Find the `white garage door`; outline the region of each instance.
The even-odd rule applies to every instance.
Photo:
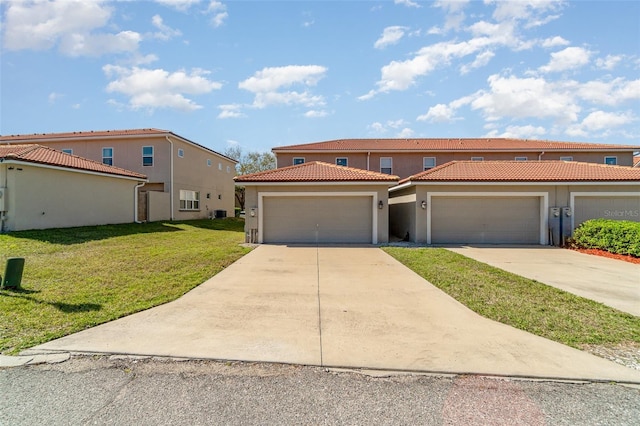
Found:
[[[431,218],[432,243],[444,244],[448,243],[505,244],[540,244],[540,197],[432,197]]]
[[[372,196],[302,196],[288,197],[271,196],[263,198],[263,243],[371,243],[373,223],[372,212]]]
[[[576,196],[574,207],[574,225],[577,227],[586,220],[601,218],[615,220],[619,220],[640,221],[640,196],[634,196]]]

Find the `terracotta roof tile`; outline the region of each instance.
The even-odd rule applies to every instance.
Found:
[[[376,172],[347,167],[316,161],[252,174],[235,177],[236,182],[329,182],[350,181],[354,182],[361,181],[374,181],[394,183],[400,180],[398,176],[385,174]]]
[[[640,145],[620,145],[531,140],[504,138],[429,138],[419,139],[343,139],[321,142],[276,147],[271,150],[275,152],[329,151],[444,151],[515,151],[522,150],[551,151],[610,150],[640,150]]]
[[[172,133],[166,130],[150,128],[145,129],[114,130],[100,131],[82,131],[74,132],[52,133],[29,134],[17,135],[6,135],[0,136],[0,141],[11,142],[16,141],[32,141],[58,139],[80,138],[93,137],[126,136],[160,135],[167,135]]]
[[[141,179],[146,179],[145,175],[80,157],[55,150],[51,148],[35,144],[20,145],[16,144],[10,145],[0,145],[0,159],[4,161],[11,160],[48,165],[66,168],[89,171],[114,175],[130,177]]]
[[[566,182],[589,181],[637,181],[640,185],[640,172],[638,168],[589,163],[556,161],[453,161],[404,179],[399,183],[410,182],[446,182],[457,181],[464,182],[475,181],[498,182]]]

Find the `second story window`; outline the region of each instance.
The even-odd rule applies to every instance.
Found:
[[[62,149],[61,151],[67,154],[73,155],[71,154],[73,154],[73,150],[71,149]]]
[[[178,148],[178,157],[183,158],[184,156],[184,150],[180,148],[179,150]]]
[[[337,158],[336,159],[336,165],[343,166],[348,166],[348,159],[345,157],[339,157]]]
[[[484,157],[471,157],[471,161],[484,161]]]
[[[436,165],[436,158],[434,157],[423,157],[423,170],[425,171],[434,168]]]
[[[305,164],[305,159],[302,157],[294,157],[293,160],[293,165]]]
[[[153,166],[154,160],[154,151],[153,146],[143,146],[142,149],[142,165],[145,166]]]
[[[102,148],[102,163],[105,164],[112,166],[113,164],[113,148]]]
[[[604,159],[604,163],[608,165],[617,165],[617,157],[615,156],[606,156]]]
[[[380,159],[380,172],[383,173],[388,174],[392,174],[392,168],[393,170],[392,163],[392,158],[390,157],[383,157],[381,158]]]
[[[524,156],[515,157],[515,161],[528,161],[528,157]]]

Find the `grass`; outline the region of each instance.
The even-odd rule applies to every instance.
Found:
[[[0,235],[0,273],[4,273],[4,265],[7,257],[25,257],[25,266],[21,288],[17,290],[0,289],[0,353],[15,354],[23,349],[152,307],[174,300],[222,270],[250,250],[239,245],[244,239],[243,220],[230,218],[223,220],[209,220],[148,223],[16,232]]]
[[[640,318],[558,289],[499,269],[444,249],[436,248],[406,248],[386,247],[385,251],[431,283],[482,316],[573,347],[581,349],[587,345],[610,346],[620,344],[640,345]]]

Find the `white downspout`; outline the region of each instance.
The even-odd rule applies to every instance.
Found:
[[[538,157],[538,161],[541,161],[542,157],[545,153],[543,150],[539,155]]]
[[[134,187],[134,223],[142,223],[138,218],[138,208],[139,194],[138,189],[146,184],[146,182],[141,182]]]
[[[174,165],[173,146],[173,142],[169,138],[169,136],[165,136],[166,140],[170,143],[171,147],[170,154],[170,197],[171,201],[170,202],[170,220],[174,221],[174,199],[173,195],[174,189]]]
[[[370,171],[370,152],[367,152],[367,171]]]

